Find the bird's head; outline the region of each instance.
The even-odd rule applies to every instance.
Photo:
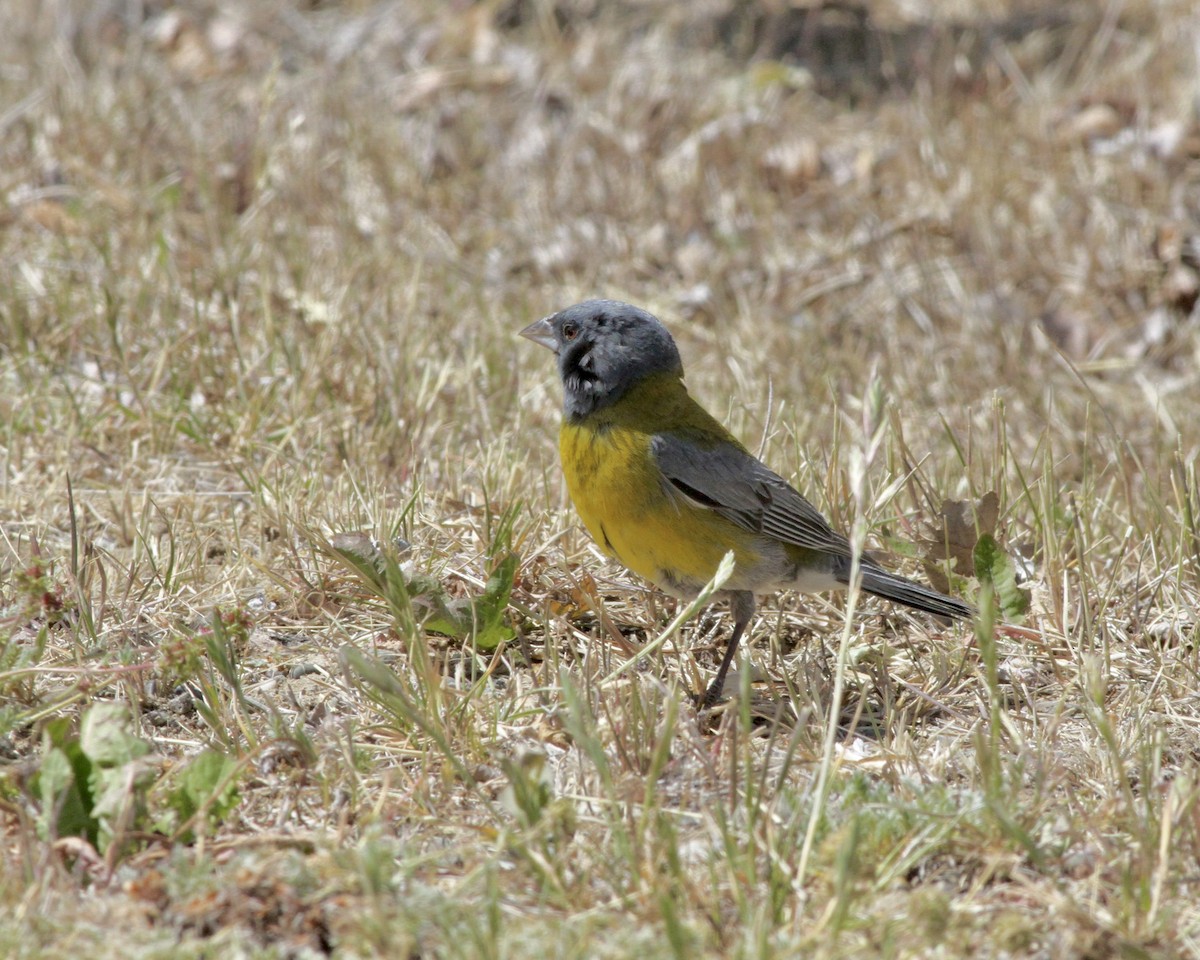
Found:
[[[655,374],[683,375],[682,362],[674,341],[664,325],[653,315],[628,303],[597,299],[581,302],[531,324],[521,331],[521,335],[554,351],[557,357],[564,393],[564,412],[569,419],[577,419],[616,402],[632,387]]]

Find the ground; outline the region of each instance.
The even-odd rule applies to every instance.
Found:
[[[10,0],[0,53],[0,954],[16,957],[409,956],[1200,957],[1200,482],[1200,68],[1200,22],[1184,0],[1044,3],[502,0],[446,3]],[[570,511],[556,458],[559,388],[550,355],[516,335],[529,321],[595,294],[626,299],[656,312],[677,336],[692,393],[844,529],[892,567],[981,605],[978,624],[948,625],[864,597],[764,597],[726,708],[698,717],[691,698],[711,676],[729,629],[721,606],[687,613],[602,556]]]

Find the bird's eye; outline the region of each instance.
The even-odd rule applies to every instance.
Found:
[[[575,340],[580,332],[577,324],[568,322],[562,327],[562,336],[567,342]]]

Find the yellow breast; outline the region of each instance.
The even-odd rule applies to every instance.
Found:
[[[650,449],[654,428],[635,427],[620,416],[575,423],[564,422],[560,435],[560,453],[569,494],[584,525],[599,545],[631,570],[672,594],[690,596],[712,577],[725,553],[733,548],[738,569],[749,570],[758,560],[751,535],[711,510],[696,507],[666,488]]]

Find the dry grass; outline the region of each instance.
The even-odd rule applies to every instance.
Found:
[[[1200,323],[1200,139],[1196,17],[1185,1],[1004,5],[945,0],[924,20],[893,0],[838,6],[573,2],[248,4],[13,1],[0,40],[0,703],[0,953],[10,956],[457,956],[1200,957],[1200,686],[1196,613],[1200,600]],[[997,538],[1025,573],[1033,604],[1022,629],[952,631],[871,602],[845,625],[846,598],[781,598],[763,604],[739,701],[710,727],[689,706],[726,637],[724,617],[702,615],[619,675],[673,610],[599,555],[567,508],[555,456],[558,390],[548,356],[514,337],[528,320],[597,292],[650,307],[677,332],[693,391],[847,530],[859,522],[876,548],[937,539],[943,502],[998,497]],[[110,701],[130,705],[129,737],[152,752],[114,766],[117,802],[96,837],[63,836],[46,784],[53,742],[78,744],[76,723]],[[509,549],[521,559],[506,617],[518,634],[495,653],[417,627],[430,602],[478,599]],[[178,813],[181,770],[204,749],[228,764],[197,814]],[[361,530],[385,543],[367,571],[330,553],[329,541]],[[979,583],[957,568],[954,589],[973,596]]]

